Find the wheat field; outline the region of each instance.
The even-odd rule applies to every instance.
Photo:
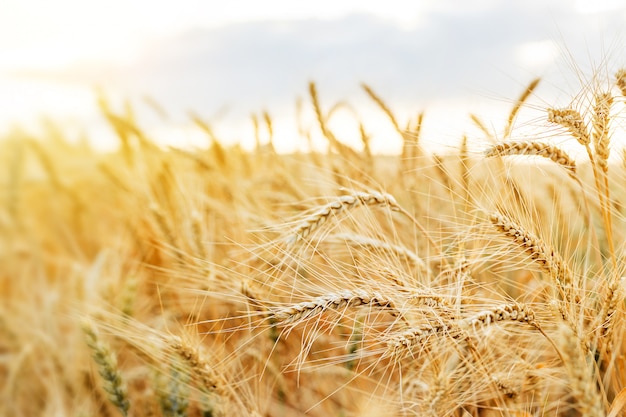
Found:
[[[423,113],[412,120],[398,120],[389,105],[369,86],[364,85],[364,100],[374,100],[404,141],[401,156],[372,154],[366,125],[361,125],[362,148],[345,145],[327,126],[331,107],[310,84],[310,107],[328,144],[328,153],[277,154],[272,144],[272,118],[255,119],[257,147],[251,151],[222,144],[205,120],[193,119],[212,141],[206,150],[157,146],[129,113],[101,101],[102,112],[119,138],[119,150],[107,153],[94,151],[88,144],[67,142],[60,130],[50,129],[44,138],[17,132],[1,141],[0,276],[0,415],[13,416],[519,416],[621,416],[626,402],[625,285],[626,161],[622,147],[615,139],[625,127],[626,70],[586,86],[567,108],[543,108],[544,135],[536,140],[516,137],[515,120],[540,81],[534,79],[511,107],[507,124],[492,132],[477,115],[472,116],[488,149],[478,152],[471,138],[460,138],[455,152],[432,154],[419,143]],[[574,159],[561,144],[579,147],[586,157]]]

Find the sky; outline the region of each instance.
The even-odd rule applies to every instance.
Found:
[[[218,136],[227,142],[253,143],[250,115],[267,111],[274,121],[277,147],[287,152],[304,146],[297,136],[296,117],[300,117],[303,127],[319,137],[307,92],[308,82],[315,81],[325,110],[342,100],[350,104],[333,116],[332,125],[341,140],[358,145],[357,117],[373,136],[373,148],[381,152],[397,152],[401,143],[386,119],[362,91],[360,83],[365,82],[384,98],[402,122],[425,111],[423,141],[440,146],[456,146],[462,134],[474,135],[468,113],[479,114],[496,134],[501,131],[511,105],[534,77],[543,77],[533,102],[519,117],[537,125],[542,107],[566,105],[595,72],[610,74],[626,64],[626,6],[622,0],[557,0],[499,1],[493,0],[339,1],[310,1],[194,0],[164,1],[0,0],[0,136],[16,127],[37,133],[43,116],[55,121],[72,136],[88,136],[98,148],[111,148],[116,142],[97,107],[97,92],[102,92],[116,109],[122,109],[125,101],[131,102],[145,131],[161,142],[177,146],[204,145],[208,139],[191,124],[191,111],[212,124]],[[302,114],[298,115],[296,101],[304,103]]]

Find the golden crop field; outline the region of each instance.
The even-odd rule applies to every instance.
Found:
[[[9,416],[515,416],[621,416],[626,402],[625,284],[626,166],[622,146],[613,138],[623,133],[626,96],[626,71],[619,71],[606,80],[594,80],[565,108],[544,108],[545,135],[537,140],[516,138],[514,121],[540,80],[532,81],[511,109],[508,124],[492,132],[478,116],[472,116],[490,147],[478,153],[469,138],[460,138],[456,152],[432,154],[420,145],[421,114],[412,120],[396,120],[391,104],[365,85],[365,91],[387,116],[404,143],[401,156],[382,156],[370,152],[366,121],[361,127],[362,148],[349,147],[328,128],[329,106],[311,83],[309,105],[328,144],[328,153],[278,154],[272,146],[272,119],[257,123],[257,147],[251,151],[222,144],[205,121],[194,121],[212,140],[208,149],[162,147],[148,137],[130,113],[103,102],[101,111],[119,138],[119,151],[98,153],[85,143],[70,143],[59,129],[37,138],[18,132],[1,140],[0,276],[0,415]],[[582,149],[587,157],[575,160],[548,139],[557,137]]]

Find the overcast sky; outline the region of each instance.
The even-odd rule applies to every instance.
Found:
[[[190,109],[211,121],[226,139],[250,139],[249,114],[267,109],[278,124],[279,140],[292,143],[296,97],[307,98],[307,82],[316,80],[323,104],[328,108],[338,100],[347,99],[367,121],[372,117],[371,130],[376,133],[378,124],[384,124],[358,86],[362,81],[371,85],[404,118],[426,109],[426,128],[431,141],[455,141],[468,124],[468,112],[480,113],[497,128],[511,104],[529,81],[538,76],[544,77],[537,94],[540,104],[563,104],[580,87],[579,72],[587,78],[594,68],[611,72],[625,65],[626,5],[619,1],[531,1],[449,0],[404,2],[388,0],[371,5],[363,1],[269,2],[243,1],[218,2],[193,0],[173,2],[111,0],[107,2],[11,0],[0,0],[0,132],[6,132],[14,120],[30,126],[42,112],[73,126],[82,126],[94,137],[104,137],[110,132],[103,127],[95,106],[94,88],[99,87],[117,103],[125,97],[131,100],[155,135],[168,136],[171,143],[185,142]],[[157,119],[141,98],[148,95],[168,112],[169,119]],[[389,141],[379,136],[379,148]]]

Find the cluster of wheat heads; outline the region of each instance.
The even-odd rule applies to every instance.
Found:
[[[102,110],[121,141],[118,153],[97,153],[83,143],[70,143],[50,124],[46,142],[18,131],[2,143],[6,176],[2,176],[0,335],[0,415],[216,416],[221,415],[297,416],[404,415],[469,416],[620,415],[626,386],[623,287],[624,171],[613,136],[621,134],[626,78],[623,70],[602,89],[597,86],[569,108],[547,109],[542,121],[548,132],[540,141],[515,138],[515,117],[539,82],[533,81],[514,105],[502,134],[491,133],[477,116],[471,116],[492,145],[480,156],[464,137],[456,154],[430,155],[420,147],[421,113],[403,127],[389,105],[368,86],[363,89],[387,116],[404,145],[399,158],[371,154],[366,126],[359,122],[363,150],[344,145],[328,126],[337,105],[326,111],[314,85],[309,86],[316,126],[300,126],[304,138],[315,127],[328,139],[329,153],[278,155],[272,147],[272,117],[253,118],[257,148],[251,152],[221,144],[209,124],[196,115],[192,120],[210,138],[210,147],[196,150],[158,147],[136,123],[130,108],[117,114],[103,99]],[[576,160],[549,138],[559,137],[581,147],[588,158]]]
[[[547,109],[546,121],[583,145],[589,159],[578,164],[563,148],[543,141],[509,139],[516,113],[538,83],[535,79],[513,107],[502,141],[491,146],[482,160],[469,161],[461,148],[456,169],[436,154],[430,163],[415,157],[412,172],[403,172],[404,178],[434,170],[435,177],[412,182],[415,199],[402,192],[403,202],[386,193],[350,191],[330,199],[285,226],[283,235],[258,253],[259,269],[242,276],[253,315],[249,318],[254,335],[245,346],[268,344],[267,363],[281,367],[285,376],[296,374],[298,390],[324,390],[325,395],[305,410],[310,413],[330,402],[354,413],[381,404],[388,415],[570,415],[601,416],[621,414],[625,385],[623,339],[623,248],[619,247],[623,219],[618,196],[624,168],[609,162],[612,135],[618,132],[624,97],[622,90],[596,88],[585,112],[573,108]],[[398,127],[395,117],[378,96],[366,86],[366,90]],[[527,160],[511,165],[506,156],[541,157],[547,164]],[[433,198],[431,180],[437,177],[445,193]],[[320,383],[318,375],[342,375]],[[624,72],[617,72],[617,86],[624,85]],[[428,182],[428,193],[418,188]],[[411,205],[411,214],[402,204]],[[482,184],[468,186],[472,180]]]

